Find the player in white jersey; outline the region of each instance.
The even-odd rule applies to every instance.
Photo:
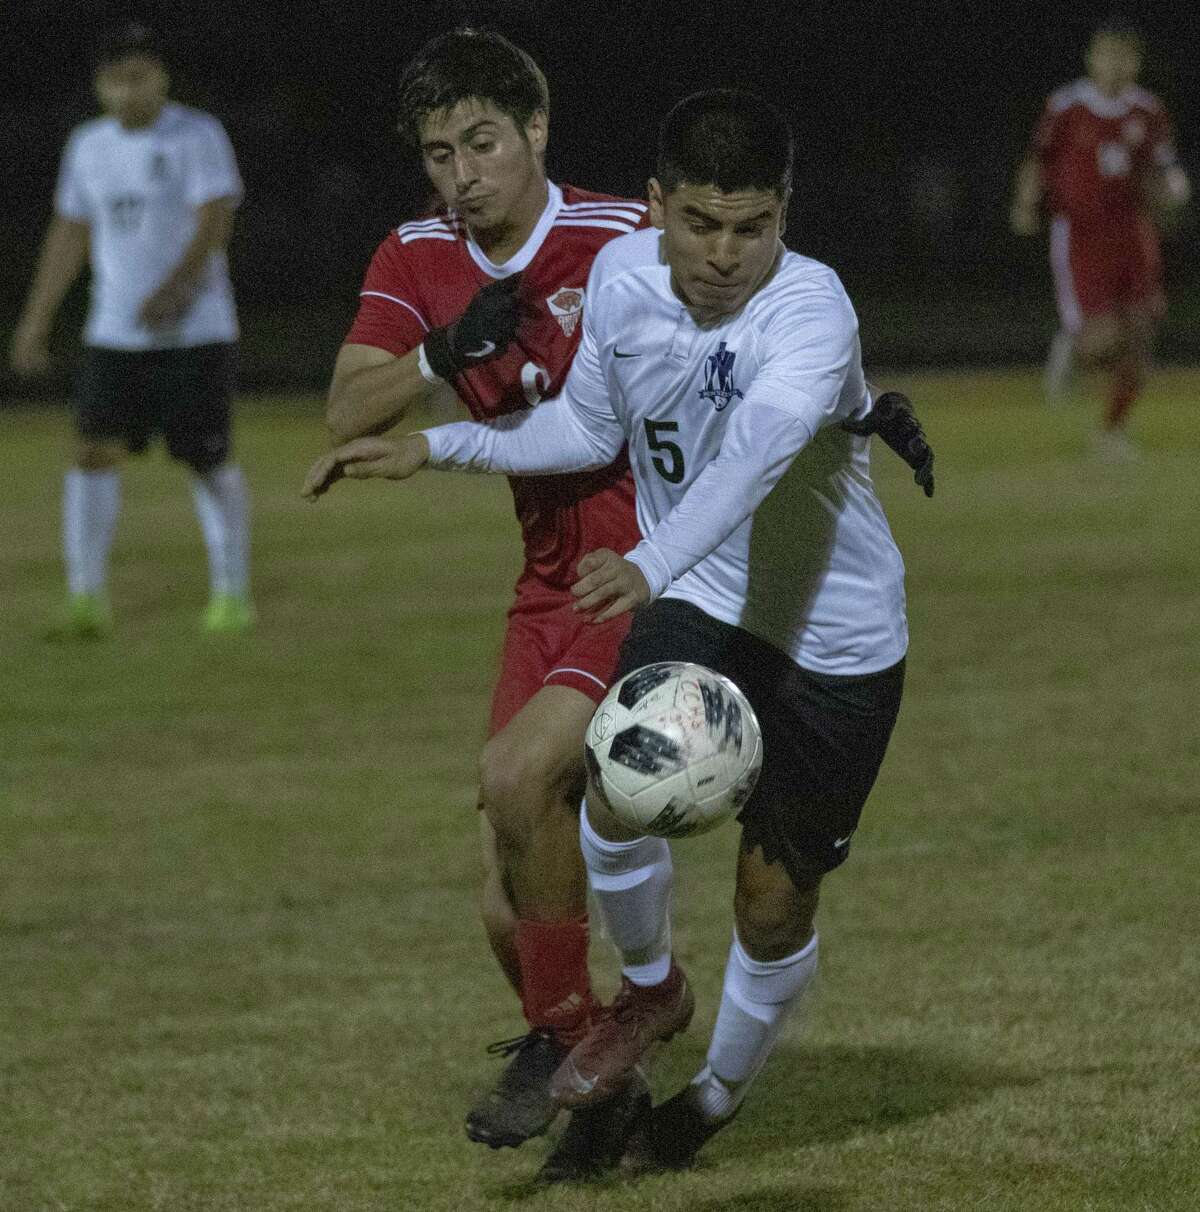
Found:
[[[18,373],[41,374],[49,367],[47,340],[58,305],[90,255],[92,273],[91,300],[84,336],[85,360],[76,398],[77,460],[64,479],[63,541],[68,583],[67,610],[52,636],[94,638],[112,627],[106,588],[109,555],[120,503],[119,466],[126,452],[141,453],[156,434],[164,437],[169,453],[193,471],[193,498],[209,558],[211,596],[202,620],[206,631],[237,632],[249,628],[253,616],[248,591],[248,503],[243,473],[230,459],[230,404],[238,328],[225,251],[242,187],[229,139],[215,117],[168,101],[169,81],[161,49],[147,28],[133,24],[100,46],[94,85],[105,116],[81,124],[71,134],[63,155],[52,220],[10,354]]]
[[[578,565],[577,606],[598,621],[635,608],[618,673],[663,660],[697,661],[730,676],[747,694],[763,727],[765,764],[754,794],[742,812],[732,943],[707,1064],[681,1092],[649,1113],[628,1143],[628,1164],[649,1168],[686,1166],[706,1139],[731,1119],[817,969],[815,915],[821,878],[845,859],[899,710],[907,642],[902,562],[870,478],[868,440],[874,409],[862,372],[856,316],[833,270],[785,250],[780,240],[790,188],[793,140],[781,115],[754,94],[717,90],[680,101],[664,122],[650,200],[656,228],[617,239],[598,254],[589,279],[580,351],[559,397],[490,425],[454,424],[392,442],[370,438],[342,447],[315,463],[305,489],[316,495],[340,476],[405,478],[422,466],[520,474],[560,472],[606,464],[628,440],[643,540],[624,558],[611,551],[591,551]],[[649,1046],[687,1026],[695,1001],[669,946],[670,849],[662,838],[633,836],[611,816],[593,784],[581,822],[581,842],[593,893],[622,957],[623,983],[617,998],[554,1074],[554,1089],[562,1106],[586,1106],[627,1082]],[[904,450],[931,494],[931,457],[910,414]]]

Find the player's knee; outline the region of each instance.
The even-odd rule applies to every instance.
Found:
[[[80,443],[76,452],[76,465],[83,471],[105,471],[117,466],[122,461],[124,453],[120,446],[112,443],[85,440]]]
[[[502,844],[519,845],[530,829],[537,828],[548,813],[558,813],[559,793],[552,764],[538,747],[513,744],[502,732],[487,743],[480,758],[480,793],[482,807]]]
[[[1113,317],[1105,317],[1101,319],[1092,320],[1085,324],[1077,339],[1077,346],[1082,361],[1094,365],[1105,365],[1126,355],[1130,346],[1129,332]]]
[[[812,934],[817,903],[816,889],[801,891],[794,888],[785,890],[739,887],[735,893],[735,914],[739,938],[752,957],[762,961],[778,960],[794,954],[806,945]]]
[[[203,479],[228,461],[228,451],[224,449],[218,450],[194,449],[179,452],[171,452],[175,460],[186,466],[196,477]]]

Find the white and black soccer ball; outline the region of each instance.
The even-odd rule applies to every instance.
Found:
[[[585,735],[585,754],[591,780],[615,816],[631,829],[672,839],[709,831],[736,814],[752,793],[762,765],[763,748],[759,724],[749,701],[731,680],[703,666],[691,663],[659,662],[636,669],[614,684],[595,712]]]

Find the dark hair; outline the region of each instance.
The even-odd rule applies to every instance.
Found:
[[[663,188],[668,192],[682,184],[713,185],[726,194],[747,189],[771,190],[782,198],[790,188],[795,147],[790,127],[781,113],[760,95],[746,90],[712,90],[692,94],[677,103],[666,116],[660,128],[656,175]]]
[[[549,96],[545,77],[531,57],[499,33],[471,28],[460,28],[427,42],[404,71],[399,88],[400,112],[398,130],[414,145],[419,145],[421,124],[430,114],[448,110],[464,100],[473,99],[489,102],[523,129],[535,111],[549,111]]]
[[[149,27],[139,21],[132,21],[109,30],[101,37],[96,46],[93,60],[96,70],[110,65],[128,56],[139,56],[153,59],[165,65],[165,55],[161,41]]]
[[[1090,41],[1100,37],[1108,37],[1120,40],[1128,44],[1140,54],[1144,53],[1144,38],[1140,27],[1131,19],[1120,13],[1111,14],[1094,28]]]

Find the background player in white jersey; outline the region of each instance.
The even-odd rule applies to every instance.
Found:
[[[405,478],[422,466],[532,474],[604,465],[628,440],[643,540],[625,557],[599,549],[580,561],[576,606],[598,622],[636,608],[618,673],[663,660],[697,661],[732,677],[748,695],[764,728],[765,766],[743,814],[734,906],[735,929],[708,1061],[687,1087],[645,1116],[629,1145],[629,1163],[654,1168],[685,1166],[708,1137],[731,1119],[817,969],[815,915],[821,878],[845,859],[899,710],[907,643],[902,564],[869,475],[870,396],[863,378],[855,314],[834,272],[784,249],[781,242],[794,154],[784,118],[754,94],[719,90],[686,98],[665,118],[650,198],[656,230],[625,236],[600,251],[589,279],[582,344],[560,397],[494,425],[446,425],[395,443],[372,438],[342,447],[315,464],[305,488],[317,494],[340,476]],[[628,1082],[649,1045],[687,1027],[695,1004],[685,976],[671,955],[668,907],[672,879],[669,845],[663,839],[631,836],[610,814],[592,785],[580,837],[593,891],[622,959],[624,979],[616,999],[555,1073],[554,1088],[562,1105],[583,1106]]]
[[[74,129],[64,151],[51,222],[11,350],[13,368],[23,374],[43,373],[49,366],[48,337],[59,303],[89,257],[92,271],[91,300],[84,337],[85,359],[76,397],[77,460],[64,479],[63,538],[68,584],[67,611],[51,635],[97,637],[112,626],[106,588],[109,557],[120,501],[119,466],[126,451],[139,454],[157,434],[164,438],[170,455],[192,469],[195,507],[208,553],[211,594],[202,622],[207,631],[242,631],[253,622],[248,592],[248,502],[242,470],[230,461],[230,402],[238,330],[225,252],[242,185],[227,135],[214,117],[168,101],[169,80],[161,48],[144,25],[124,27],[100,46],[94,84],[104,115]]]

